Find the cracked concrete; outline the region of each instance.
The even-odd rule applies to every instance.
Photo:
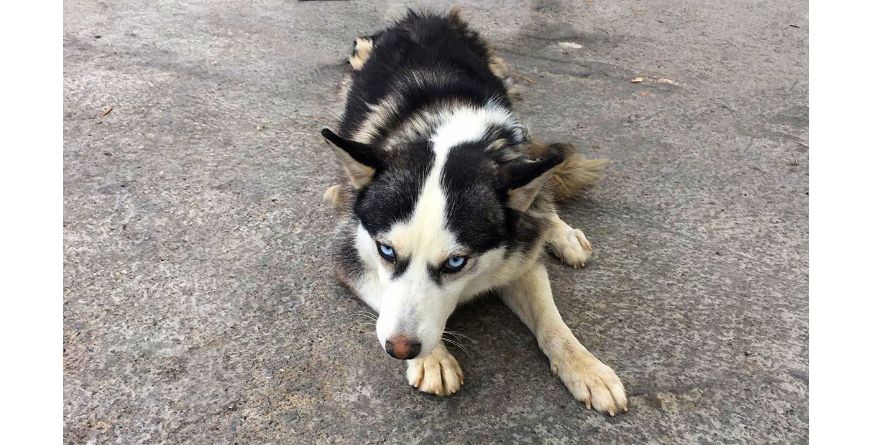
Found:
[[[578,272],[550,260],[551,279],[563,317],[585,344],[620,374],[628,390],[632,409],[612,419],[584,409],[551,374],[529,331],[493,297],[459,310],[448,326],[474,339],[453,352],[465,372],[465,385],[455,397],[439,399],[417,393],[405,383],[405,366],[385,356],[363,314],[367,309],[334,282],[325,251],[334,218],[319,199],[337,169],[318,133],[342,107],[333,97],[353,36],[375,31],[405,10],[405,2],[353,1],[157,2],[72,0],[64,3],[65,443],[794,443],[807,441],[808,411],[808,35],[806,2],[780,0],[758,3],[654,1],[638,4],[606,1],[460,2],[469,20],[492,41],[519,76],[518,112],[538,137],[575,142],[585,153],[613,160],[607,178],[583,201],[564,208],[563,219],[584,230],[595,249],[587,268]]]

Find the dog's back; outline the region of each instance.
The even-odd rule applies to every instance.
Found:
[[[496,60],[486,43],[459,18],[456,11],[444,16],[418,13],[410,10],[404,19],[374,35],[358,39],[355,43],[355,52],[365,47],[363,59],[353,62],[355,68],[345,110],[338,130],[343,137],[361,142],[381,145],[402,124],[408,122],[414,113],[430,106],[459,101],[465,104],[480,106],[493,102],[509,110],[511,106],[504,79],[495,74]]]

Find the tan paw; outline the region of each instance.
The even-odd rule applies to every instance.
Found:
[[[421,391],[439,396],[449,396],[458,391],[464,380],[462,371],[457,361],[442,345],[438,345],[431,353],[426,356],[408,361],[407,378],[409,384]]]
[[[611,368],[601,362],[588,352],[584,352],[573,358],[556,363],[552,361],[551,368],[555,375],[559,376],[562,381],[576,399],[585,404],[588,409],[592,407],[602,413],[613,415],[628,411],[628,403],[625,390],[621,381]]]
[[[592,246],[581,230],[569,228],[565,230],[560,230],[549,242],[550,249],[560,260],[568,265],[576,268],[580,267],[584,267],[592,250]]]

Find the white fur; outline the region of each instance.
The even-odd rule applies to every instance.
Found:
[[[432,138],[435,154],[439,151],[448,152],[449,148],[461,143],[480,140],[488,128],[499,125],[513,126],[517,125],[511,113],[505,108],[491,101],[482,108],[463,106],[450,109],[440,116],[441,124],[436,129]]]
[[[360,278],[356,284],[356,288],[357,292],[363,301],[378,313],[380,310],[382,295],[379,278],[379,269],[380,263],[376,249],[375,241],[362,224],[358,224],[355,236],[355,247],[361,260],[365,267],[365,272]]]
[[[460,302],[488,289],[495,270],[503,264],[504,248],[495,249],[470,258],[464,271],[443,278],[442,286],[435,283],[429,274],[428,267],[438,267],[451,256],[468,253],[447,228],[446,211],[447,198],[443,186],[443,171],[451,148],[462,143],[480,140],[490,126],[513,124],[513,118],[506,108],[490,102],[486,107],[463,106],[447,108],[434,116],[435,125],[430,139],[434,152],[434,161],[417,201],[412,217],[406,221],[395,224],[388,232],[380,235],[381,240],[393,246],[399,258],[409,258],[409,266],[402,276],[392,280],[389,266],[377,254],[374,240],[364,228],[359,227],[356,239],[358,251],[369,271],[358,286],[362,297],[379,313],[376,329],[379,342],[384,345],[387,340],[395,335],[402,335],[419,340],[423,345],[420,356],[428,354],[440,341],[446,320]]]
[[[451,255],[466,253],[453,234],[447,228],[445,190],[443,186],[443,170],[451,148],[459,143],[480,140],[488,125],[499,125],[510,119],[508,112],[493,107],[489,109],[464,108],[449,110],[432,136],[435,158],[411,218],[396,224],[386,233],[378,235],[382,240],[395,248],[399,257],[410,260],[409,266],[401,276],[391,280],[392,267],[377,255],[375,240],[362,225],[358,225],[354,243],[366,271],[356,285],[357,292],[366,303],[379,313],[375,331],[381,345],[396,334],[421,341],[422,348],[418,357],[408,361],[407,378],[410,384],[422,391],[440,395],[454,394],[463,383],[462,369],[440,341],[446,321],[458,304],[493,288],[500,288],[502,300],[515,312],[537,337],[539,345],[550,361],[551,367],[574,396],[588,406],[610,415],[627,410],[628,403],[624,387],[615,373],[586,349],[563,322],[554,303],[546,270],[537,260],[545,243],[540,241],[532,250],[505,257],[505,248],[497,248],[471,257],[464,271],[443,279],[442,286],[434,282],[428,272],[428,266],[437,267]],[[554,215],[551,228],[540,236],[550,242],[555,251],[568,262],[581,264],[591,248],[581,232],[571,228]],[[573,255],[568,251],[573,247],[582,251]]]

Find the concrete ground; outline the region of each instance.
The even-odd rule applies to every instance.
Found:
[[[587,269],[576,271],[550,260],[550,276],[563,317],[585,344],[620,374],[629,392],[632,411],[612,419],[584,409],[551,374],[529,331],[494,297],[464,308],[450,320],[450,327],[474,339],[455,352],[467,379],[460,393],[446,400],[420,394],[406,384],[404,364],[387,357],[361,313],[367,309],[333,280],[327,250],[334,216],[319,200],[337,168],[318,130],[333,123],[342,105],[333,98],[354,35],[371,33],[404,12],[404,2],[329,1],[169,2],[68,0],[64,6],[64,238],[64,345],[65,443],[798,443],[807,441],[808,411],[808,144],[808,37],[806,1],[663,1],[462,1],[468,19],[492,41],[519,76],[518,112],[540,139],[575,142],[585,153],[613,160],[608,176],[585,200],[563,208],[563,218],[584,230],[596,248]]]

